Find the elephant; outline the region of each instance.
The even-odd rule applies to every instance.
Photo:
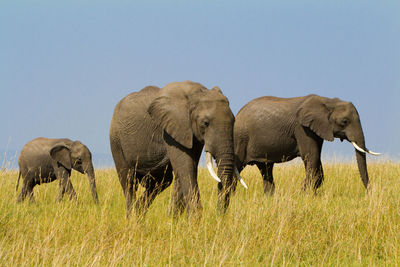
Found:
[[[176,217],[186,210],[188,216],[195,213],[199,213],[202,209],[197,179],[198,165],[203,148],[205,149],[208,169],[213,177],[218,181],[218,209],[224,213],[228,207],[231,193],[235,187],[237,178],[234,174],[234,151],[233,134],[234,116],[229,106],[229,102],[218,87],[208,89],[199,83],[189,81],[168,83],[163,89],[155,86],[148,86],[137,92],[133,92],[122,99],[115,107],[110,127],[110,146],[121,186],[126,200],[126,217],[129,218],[134,202],[137,215],[143,216],[157,195],[167,188],[172,182],[174,173],[175,179],[172,197],[170,203],[169,214]],[[136,199],[138,184],[145,188],[141,197]],[[216,159],[218,170],[216,174],[212,168],[212,158]]]
[[[238,112],[234,126],[235,158],[239,172],[247,165],[256,165],[261,173],[263,179],[264,191],[265,195],[273,195],[275,188],[273,176],[273,164],[292,160],[297,157],[301,157],[305,165],[306,175],[303,185],[304,189],[313,186],[314,194],[322,184],[324,177],[321,161],[321,151],[324,140],[331,141],[337,138],[351,142],[355,148],[356,157],[359,171],[364,187],[368,190],[369,182],[366,160],[366,153],[377,155],[380,154],[368,150],[365,145],[365,140],[358,112],[352,103],[343,101],[338,98],[329,98],[312,94],[307,96],[288,98],[282,98],[271,96],[265,96],[252,100]]]
[[[17,199],[18,203],[22,201],[28,196],[33,203],[33,188],[37,185],[44,183],[48,183],[58,179],[59,183],[59,188],[57,201],[61,201],[66,191],[69,195],[71,199],[77,199],[76,194],[74,189],[70,180],[71,170],[73,169],[81,173],[86,173],[88,176],[92,196],[96,205],[99,201],[96,186],[94,170],[91,153],[87,147],[79,141],[72,141],[69,139],[53,139],[40,137],[30,141],[24,145],[18,158],[19,172],[16,188],[17,191],[21,175],[23,179],[23,187]]]

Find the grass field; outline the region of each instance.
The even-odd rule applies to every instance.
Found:
[[[201,169],[199,176],[203,215],[199,220],[189,220],[184,216],[177,220],[168,217],[167,212],[172,187],[161,194],[154,202],[144,220],[139,221],[134,217],[126,221],[123,194],[114,169],[96,171],[100,205],[96,206],[92,201],[86,176],[73,172],[72,182],[78,195],[78,202],[71,202],[66,198],[60,203],[55,203],[58,186],[57,182],[35,187],[35,203],[31,204],[27,201],[19,205],[15,201],[17,194],[15,190],[17,171],[1,172],[0,193],[0,266],[51,266],[163,266],[198,265],[211,266],[222,265],[237,266],[297,265],[314,266],[339,265],[345,266],[378,265],[400,265],[400,164],[388,162],[368,164],[372,190],[366,195],[355,164],[340,163],[324,164],[325,181],[317,195],[300,191],[305,169],[300,163],[279,165],[274,169],[276,188],[274,197],[264,197],[262,190],[262,181],[257,169],[248,167],[241,173],[249,187],[248,191],[239,186],[232,200],[228,213],[224,216],[219,216],[215,209],[217,186],[205,169]]]

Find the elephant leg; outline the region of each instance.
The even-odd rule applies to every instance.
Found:
[[[56,176],[59,181],[59,189],[56,201],[59,202],[63,199],[64,194],[68,191],[67,190],[68,186],[68,182],[70,183],[69,179],[70,173],[70,172],[60,167],[56,172],[57,173]]]
[[[162,174],[158,176],[148,177],[144,177],[145,188],[146,188],[142,196],[137,200],[136,206],[137,214],[144,216],[155,197],[171,185],[173,178],[172,168],[169,164],[165,169],[165,170]]]
[[[200,196],[197,181],[197,179],[190,174],[186,174],[183,172],[177,171],[175,174],[175,181],[172,198],[171,200],[170,211],[173,215],[175,217],[179,216],[184,211],[187,206],[188,210],[188,214],[195,212],[197,210],[201,210],[202,208],[200,201]]]
[[[176,217],[183,213],[183,212],[187,207],[188,217],[192,213],[194,213],[202,209],[200,201],[200,196],[197,181],[193,177],[189,176],[182,176],[178,178],[178,175],[176,181],[174,185],[173,194],[171,201],[170,213],[172,212],[173,216]]]
[[[314,191],[316,191],[322,184],[324,179],[324,175],[323,170],[322,163],[323,162],[319,161],[319,167],[318,165],[317,170],[314,182]]]
[[[314,193],[321,186],[324,179],[322,164],[320,160],[306,160],[304,161],[306,172],[306,178],[304,182],[303,187],[305,189],[311,186],[313,186]]]
[[[26,197],[29,196],[31,202],[34,202],[33,193],[33,189],[35,185],[34,180],[35,179],[31,179],[28,175],[23,181],[23,184],[22,189],[17,199],[17,202],[21,202],[25,200]]]
[[[300,155],[305,165],[305,169],[306,177],[303,184],[303,188],[304,190],[312,186],[315,194],[318,187],[320,187],[324,179],[323,174],[322,165],[320,160],[322,147],[323,143],[323,139],[317,136],[313,132],[309,131],[305,131],[305,135],[298,144],[299,145]]]
[[[133,203],[136,202],[136,193],[138,186],[138,178],[136,174],[136,170],[132,171],[128,171],[127,176],[127,181],[126,179],[127,184],[125,186],[125,191],[126,204],[127,212],[126,217],[129,218],[131,212],[133,207]]]
[[[35,203],[33,191],[33,189],[36,184],[32,183],[34,184],[31,184],[28,188],[27,192],[27,196],[29,196],[29,199],[30,203]]]
[[[76,200],[77,198],[77,196],[75,191],[72,185],[70,178],[69,178],[67,182],[65,192],[67,192],[69,194],[70,198],[70,200]]]
[[[60,202],[62,199],[65,193],[65,187],[66,181],[62,181],[66,179],[60,178],[59,181],[59,188],[57,198],[57,202]]]
[[[120,183],[124,193],[126,204],[126,218],[129,218],[130,215],[133,207],[132,203],[136,201],[136,193],[138,185],[137,183],[138,177],[136,177],[136,170],[131,170],[127,168],[122,168],[119,172],[118,171]]]
[[[274,163],[270,163],[258,162],[256,164],[260,171],[263,178],[264,191],[265,195],[269,195],[271,196],[274,194],[275,186],[273,178],[273,167]]]
[[[200,195],[197,180],[197,167],[203,146],[202,144],[194,143],[192,149],[188,150],[176,147],[172,145],[168,147],[168,154],[175,176],[175,180],[172,198],[171,200],[170,211],[175,217],[179,215],[187,208],[188,216],[202,210],[200,199]],[[170,142],[167,138],[167,144]]]
[[[132,204],[136,199],[137,182],[138,178],[136,174],[136,168],[131,168],[125,160],[122,150],[121,146],[118,140],[114,139],[110,139],[112,153],[116,168],[118,176],[125,198],[126,204],[126,218],[129,218],[130,214],[132,210]]]
[[[320,152],[321,150],[319,148],[319,153],[311,153],[304,156],[302,156],[303,161],[305,166],[305,169],[306,177],[303,184],[303,188],[304,190],[312,186],[315,193],[317,189],[321,186],[324,179],[322,164],[320,158]]]
[[[21,202],[25,200],[27,193],[27,183],[25,181],[24,179],[22,189],[17,199],[17,202]]]

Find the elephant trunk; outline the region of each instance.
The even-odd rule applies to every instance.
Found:
[[[97,191],[95,179],[95,175],[93,166],[91,163],[90,165],[86,172],[87,172],[89,182],[92,196],[95,203],[97,204],[99,203]]]
[[[358,167],[360,174],[361,178],[365,188],[368,190],[369,183],[369,179],[366,162],[366,154],[356,150],[356,156]]]
[[[226,212],[229,205],[230,197],[231,192],[235,190],[236,184],[236,179],[234,179],[234,155],[233,151],[225,152],[216,155],[216,159],[218,170],[217,174],[221,181],[218,185],[219,192],[218,195],[218,209],[222,212]]]
[[[363,152],[359,150],[355,147],[356,158],[359,172],[363,183],[365,188],[368,190],[369,182],[369,178],[367,169],[366,158],[366,153]],[[366,148],[364,136],[361,130],[361,133],[357,136],[350,142],[355,142],[357,145],[365,150]]]

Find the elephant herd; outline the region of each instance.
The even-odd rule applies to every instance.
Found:
[[[304,188],[312,186],[315,191],[322,183],[324,178],[321,160],[321,149],[324,140],[331,141],[337,138],[351,142],[355,148],[357,163],[363,184],[368,190],[369,180],[366,162],[366,153],[380,154],[367,150],[358,112],[352,103],[316,95],[290,98],[282,98],[266,96],[254,99],[242,108],[235,118],[229,106],[229,101],[218,87],[208,89],[199,83],[187,81],[167,84],[164,88],[149,86],[125,96],[115,107],[110,127],[109,137],[112,154],[126,202],[126,215],[129,216],[134,207],[138,215],[145,213],[155,197],[169,186],[175,175],[175,180],[169,212],[176,217],[186,209],[189,215],[202,209],[197,179],[199,160],[204,146],[206,154],[207,167],[212,177],[218,181],[218,210],[223,213],[229,206],[230,198],[236,187],[238,181],[247,188],[239,173],[247,165],[256,165],[262,174],[265,194],[273,194],[275,186],[273,178],[273,164],[291,160],[300,156],[304,162],[306,173]],[[72,169],[88,175],[93,200],[98,203],[94,169],[89,149],[82,142],[63,139],[35,138],[23,147],[18,160],[20,170],[17,185],[22,176],[23,185],[17,201],[22,201],[28,196],[33,202],[33,189],[35,185],[59,180],[59,189],[57,200],[61,200],[66,192],[71,199],[77,197],[69,177]],[[145,189],[140,198],[136,199],[136,192],[139,184]],[[212,163],[214,157],[218,172],[214,172]]]

